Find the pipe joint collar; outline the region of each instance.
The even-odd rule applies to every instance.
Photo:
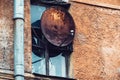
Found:
[[[16,65],[15,68],[16,69],[15,72],[15,76],[20,75],[24,76],[24,66],[22,65]]]
[[[24,20],[24,1],[22,0],[14,0],[14,19],[19,18],[23,18]]]

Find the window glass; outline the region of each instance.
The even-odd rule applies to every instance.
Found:
[[[49,58],[49,70],[50,70],[49,74],[55,76],[67,77],[66,76],[66,71],[65,58],[61,52],[59,55],[52,57]]]
[[[38,56],[34,54],[36,53],[32,53],[32,71],[33,73],[44,74],[45,75],[46,74],[45,65],[45,60],[44,56]],[[41,54],[42,54],[42,53],[41,52]]]
[[[31,5],[31,23],[37,22],[36,21],[41,19],[42,13],[47,9],[45,7],[37,5]]]
[[[41,41],[42,38],[41,35],[38,35],[41,34],[40,25],[40,19],[43,12],[46,8],[41,6],[35,5],[31,5],[31,18],[32,32],[32,72],[35,73],[42,74],[46,74],[46,72],[45,68],[46,70],[45,65],[45,51],[43,49],[39,48],[36,47],[42,47],[43,45]],[[40,33],[37,34],[38,31]]]

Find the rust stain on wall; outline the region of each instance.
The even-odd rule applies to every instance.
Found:
[[[119,80],[120,78],[120,38],[120,12],[119,10],[115,10],[104,8],[86,5],[84,4],[75,3],[73,2],[71,6],[70,11],[75,21],[76,27],[76,34],[74,42],[74,51],[72,57],[73,64],[74,68],[74,74],[75,78],[82,80]]]

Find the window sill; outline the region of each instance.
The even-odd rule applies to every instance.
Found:
[[[38,76],[43,79],[48,80],[75,80],[77,79],[69,78],[62,77],[56,76],[51,76],[43,75],[35,73],[33,73],[33,75]]]

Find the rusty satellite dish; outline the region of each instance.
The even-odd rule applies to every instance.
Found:
[[[49,9],[45,10],[42,16],[41,21],[41,28],[44,35],[47,40],[52,44],[56,46],[60,46],[61,47],[66,46],[72,42],[74,37],[75,31],[75,25],[72,17],[68,12],[68,11],[61,7],[56,6],[54,7],[50,7]]]

